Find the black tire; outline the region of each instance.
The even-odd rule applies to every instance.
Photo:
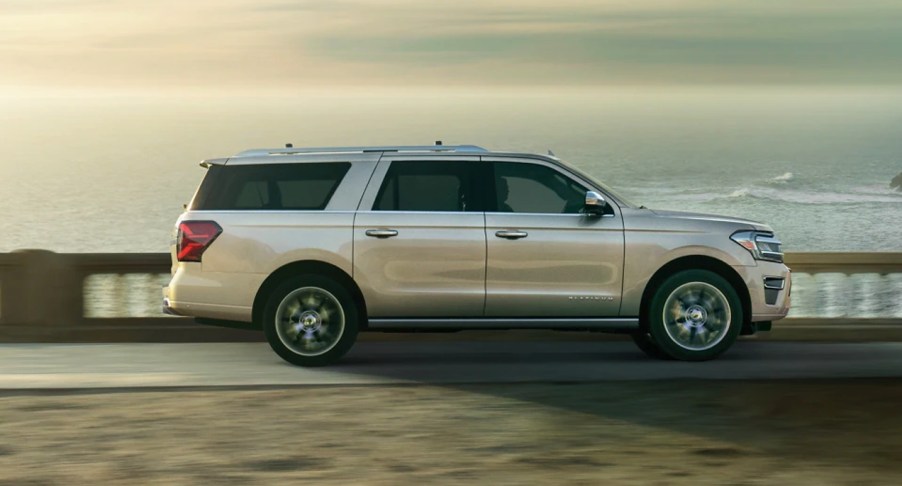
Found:
[[[632,338],[637,347],[649,357],[654,359],[669,360],[673,358],[663,351],[661,349],[648,332],[638,332],[631,335]]]
[[[651,300],[646,324],[651,339],[662,353],[675,359],[687,361],[704,361],[718,357],[733,344],[741,331],[744,317],[741,302],[736,291],[728,281],[716,273],[705,270],[685,270],[677,273],[668,278],[659,286]],[[670,306],[667,319],[665,324],[665,306]]]
[[[262,328],[271,347],[283,360],[298,366],[313,367],[329,365],[339,360],[354,344],[358,332],[360,313],[348,290],[330,278],[318,275],[307,274],[291,278],[281,283],[270,293],[262,314]],[[309,328],[299,321],[309,323]],[[302,299],[310,305],[301,303]],[[277,319],[277,313],[283,317]]]

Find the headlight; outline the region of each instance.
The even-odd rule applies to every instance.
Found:
[[[756,231],[740,231],[735,233],[731,237],[732,240],[750,252],[755,259],[782,263],[784,259],[780,241],[774,237],[772,233]]]

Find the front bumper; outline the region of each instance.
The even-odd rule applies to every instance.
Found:
[[[750,322],[773,321],[785,318],[790,309],[791,301],[791,271],[787,266],[781,263],[763,261],[759,261],[756,266],[735,266],[734,268],[743,279],[749,291],[752,313]]]

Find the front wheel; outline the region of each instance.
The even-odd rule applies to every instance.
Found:
[[[302,275],[288,280],[279,285],[270,295],[263,312],[263,328],[268,341],[273,350],[287,362],[301,366],[321,366],[333,363],[342,357],[355,342],[358,329],[359,314],[353,299],[344,287],[328,278],[316,275]]]
[[[705,270],[688,270],[674,274],[663,282],[653,296],[647,317],[647,328],[651,339],[661,352],[675,359],[690,361],[701,361],[716,358],[733,344],[741,331],[743,320],[743,310],[736,290],[721,275]]]

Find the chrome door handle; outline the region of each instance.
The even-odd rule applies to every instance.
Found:
[[[370,229],[365,231],[365,233],[367,236],[379,238],[386,238],[393,237],[398,235],[398,231],[391,229]]]
[[[496,237],[504,238],[509,239],[518,239],[528,237],[528,232],[524,231],[500,230],[495,233]]]

